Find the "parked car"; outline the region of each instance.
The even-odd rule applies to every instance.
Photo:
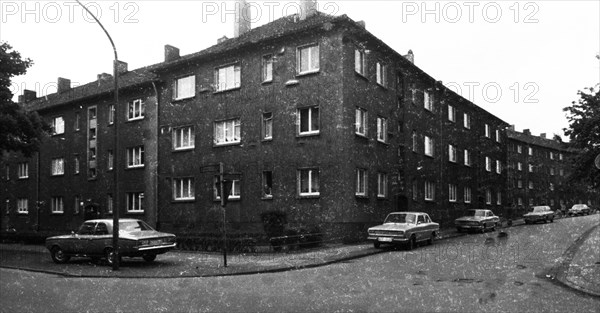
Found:
[[[64,263],[69,261],[71,257],[91,257],[94,262],[104,257],[111,266],[114,259],[114,251],[112,243],[113,231],[113,219],[97,219],[86,221],[80,226],[79,230],[68,235],[50,237],[46,239],[46,247],[50,251],[52,260],[56,263]],[[121,257],[141,257],[148,262],[153,262],[158,254],[162,254],[176,247],[176,235],[168,233],[158,232],[142,220],[134,219],[119,219],[119,253]]]
[[[569,216],[582,215],[588,215],[592,213],[592,209],[588,206],[585,204],[575,204],[569,209],[568,214]]]
[[[500,218],[494,214],[491,210],[474,209],[472,210],[468,210],[468,214],[455,220],[455,225],[459,233],[463,230],[477,230],[483,232],[489,228],[493,231],[498,226],[500,222]]]
[[[523,215],[524,220],[526,224],[528,224],[542,221],[545,223],[549,222],[553,222],[554,218],[554,213],[549,206],[534,206],[529,213]]]
[[[375,226],[368,229],[368,240],[373,241],[374,247],[379,248],[381,244],[405,244],[408,249],[412,249],[416,247],[417,243],[422,242],[432,243],[439,231],[439,224],[432,221],[427,213],[416,212],[393,212],[388,215],[382,225]]]

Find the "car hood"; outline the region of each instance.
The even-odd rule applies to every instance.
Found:
[[[145,231],[121,232],[119,237],[133,239],[149,239],[154,238],[171,237],[175,237],[175,235],[169,233],[165,233],[157,231],[152,230],[152,231],[147,230]]]
[[[485,219],[485,217],[473,216],[464,216],[454,220],[457,221],[481,221]]]
[[[54,236],[46,238],[46,240],[57,240],[73,238],[77,237],[73,234],[67,234],[69,235],[64,235]]]
[[[411,228],[415,226],[414,224],[396,223],[388,223],[369,228],[369,230],[385,230],[400,231],[404,231]]]
[[[546,214],[548,212],[531,212],[523,215],[524,217],[531,216],[538,216]]]

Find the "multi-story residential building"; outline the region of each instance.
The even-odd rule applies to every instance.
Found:
[[[381,221],[388,212],[400,210],[425,211],[444,226],[451,226],[453,219],[469,208],[489,208],[501,215],[509,200],[506,188],[507,123],[451,91],[415,65],[412,52],[402,56],[348,16],[328,16],[307,8],[303,14],[284,17],[253,30],[243,19],[236,22],[236,38],[222,39],[213,47],[181,57],[177,48],[166,45],[164,62],[128,72],[123,64],[120,83],[121,102],[114,108],[111,75],[99,75],[96,82],[70,89],[66,80],[59,80],[59,93],[36,99],[29,91],[23,105],[51,121],[56,133],[46,140],[39,154],[29,160],[15,155],[3,158],[5,169],[0,186],[6,205],[2,229],[43,234],[67,230],[89,217],[110,217],[112,210],[119,209],[120,217],[139,216],[161,229],[178,233],[212,231],[220,222],[218,177],[214,166],[222,163],[233,181],[226,213],[231,230],[262,232],[261,213],[277,210],[286,213],[289,224],[328,233],[330,238],[365,236],[366,227]],[[23,173],[28,165],[28,177],[17,177],[14,173]],[[113,130],[118,122],[119,134]],[[116,171],[120,179],[115,183]]]

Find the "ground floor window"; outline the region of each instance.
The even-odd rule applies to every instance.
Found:
[[[143,203],[144,193],[142,192],[130,192],[128,193],[127,194],[127,212],[131,213],[144,212],[144,208]]]
[[[194,187],[194,178],[177,178],[173,180],[173,198],[176,200],[192,200],[195,198]]]
[[[62,213],[64,212],[64,208],[63,197],[57,196],[51,198],[51,212],[54,213]]]
[[[298,179],[297,177],[298,183],[298,187],[300,196],[317,196],[320,194],[319,187],[319,169],[302,169],[297,171]]]
[[[383,173],[378,173],[378,190],[377,194],[378,198],[386,198],[388,193],[388,179],[387,174]]]
[[[424,199],[428,201],[433,201],[435,198],[435,183],[427,181],[425,183],[425,195]]]
[[[26,198],[19,198],[17,201],[18,214],[27,214],[28,212],[28,199]]]

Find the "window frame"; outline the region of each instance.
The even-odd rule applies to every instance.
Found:
[[[144,205],[144,192],[127,192],[126,195],[126,209],[127,213],[144,213],[145,210]],[[130,206],[133,204],[133,208]]]
[[[321,113],[320,106],[309,106],[311,107],[297,108],[297,136],[311,136],[320,134],[320,120]],[[305,131],[302,131],[302,110],[308,110],[308,122],[309,130]],[[318,115],[316,123],[317,127],[316,131],[312,128],[314,124],[313,117],[313,113],[316,108]]]
[[[262,115],[262,125],[261,130],[262,140],[265,141],[269,141],[273,140],[273,127],[274,117],[272,112],[264,112]]]
[[[383,117],[378,115],[377,120],[377,141],[381,143],[387,144],[388,142],[388,118]]]
[[[173,183],[172,181],[173,189],[172,196],[174,201],[186,201],[195,200],[195,182],[194,177],[178,177],[173,179]]]
[[[127,167],[128,169],[137,168],[141,168],[145,166],[145,150],[144,145],[138,145],[140,146],[130,147],[126,148],[127,158]]]
[[[296,70],[298,76],[307,74],[316,73],[320,71],[320,45],[317,41],[299,46],[297,46],[296,51]],[[309,67],[305,70],[303,70],[302,65],[303,58],[302,57],[302,53],[305,49],[309,51],[307,55],[308,57],[307,65]],[[316,67],[312,67],[314,66],[313,62],[316,57]],[[316,55],[313,55],[315,51],[316,51]]]
[[[172,151],[179,151],[190,150],[195,148],[195,135],[194,126],[190,125],[186,125],[184,126],[174,127],[172,131]],[[187,131],[188,138],[187,142],[183,142],[185,138],[184,133],[186,129]]]
[[[472,166],[472,162],[471,153],[468,149],[465,149],[463,155],[464,159],[463,164],[466,166]]]
[[[377,175],[377,198],[382,199],[384,199],[388,197],[388,173],[378,172]]]
[[[181,100],[187,99],[195,97],[196,93],[196,74],[189,74],[191,75],[182,76],[174,79],[172,89],[172,100],[176,101]],[[185,95],[180,95],[181,91],[181,82],[184,81],[187,83],[188,78],[190,81],[190,90]]]
[[[65,161],[63,157],[60,157],[56,158],[52,158],[51,161],[51,176],[63,176],[65,173]]]
[[[448,105],[448,120],[451,122],[455,123],[456,121],[456,111],[455,107],[449,104]]]
[[[317,168],[302,168],[297,170],[297,181],[298,195],[301,197],[320,197],[320,170]],[[302,192],[302,183],[303,173],[307,173],[308,192]],[[314,174],[314,173],[316,173],[316,179]]]
[[[471,118],[469,114],[465,112],[464,114],[463,112],[463,127],[466,129],[471,129]]]
[[[368,170],[364,168],[356,168],[355,185],[355,196],[360,197],[368,197]]]
[[[463,192],[464,199],[464,203],[471,203],[472,199],[472,191],[470,187],[466,186],[465,185]]]
[[[355,116],[355,134],[361,136],[366,137],[368,134],[368,111],[365,109],[360,107],[356,107]],[[362,133],[361,130],[361,125],[362,127]]]
[[[238,61],[219,66],[214,69],[214,84],[215,88],[214,92],[216,93],[234,90],[241,88],[241,62]],[[225,81],[224,83],[220,82],[221,74],[221,69],[226,71],[224,75]],[[233,76],[229,77],[230,73],[228,71],[231,67]],[[228,78],[233,78],[231,83]]]
[[[17,178],[20,179],[28,179],[29,177],[29,169],[28,162],[19,162],[17,165]]]
[[[133,121],[140,120],[144,119],[144,111],[145,104],[143,100],[141,99],[135,99],[130,101],[129,101],[127,105],[127,121]]]
[[[388,73],[387,75],[388,69],[388,65],[382,61],[380,59],[376,64],[376,83],[380,86],[386,88],[387,88],[388,78]]]
[[[28,198],[18,198],[17,201],[17,213],[25,215],[29,213],[28,207]]]
[[[51,214],[64,214],[64,198],[61,196],[52,196],[51,199]]]
[[[273,172],[269,170],[262,172],[261,180],[262,184],[262,199],[272,199],[273,197]],[[267,177],[266,173],[270,173],[267,175],[271,177]],[[268,183],[269,179],[270,181],[270,186]]]
[[[261,77],[262,83],[268,83],[273,81],[273,73],[274,59],[273,54],[266,54],[262,56],[261,61]]]
[[[425,181],[424,196],[424,200],[427,201],[435,201],[435,183],[429,181]]]
[[[218,146],[237,145],[241,144],[242,137],[241,124],[241,118],[233,118],[231,119],[215,121],[213,124],[213,142],[214,146]],[[219,127],[221,127],[222,132],[219,132]],[[228,128],[230,135],[228,139]]]
[[[425,110],[432,112],[434,112],[434,104],[433,93],[429,90],[424,90],[423,93],[423,106]]]
[[[424,155],[431,157],[435,157],[435,153],[434,140],[433,138],[426,135],[424,137]]]
[[[367,73],[366,71],[367,69],[366,54],[364,50],[365,49],[357,48],[359,47],[355,48],[355,73],[356,73],[364,77],[366,77]]]
[[[53,136],[59,135],[63,135],[65,132],[65,120],[63,115],[58,115],[60,116],[54,116],[51,121],[52,133]],[[61,123],[57,126],[57,122],[60,118]],[[57,130],[57,127],[60,127],[59,129],[60,131]]]
[[[457,202],[457,190],[458,188],[456,184],[448,184],[449,191],[448,194],[448,200],[453,203]]]
[[[454,145],[450,144],[448,144],[448,161],[453,163],[457,163],[457,149]]]
[[[493,161],[490,157],[486,156],[485,159],[485,168],[487,172],[492,172],[492,161]]]

